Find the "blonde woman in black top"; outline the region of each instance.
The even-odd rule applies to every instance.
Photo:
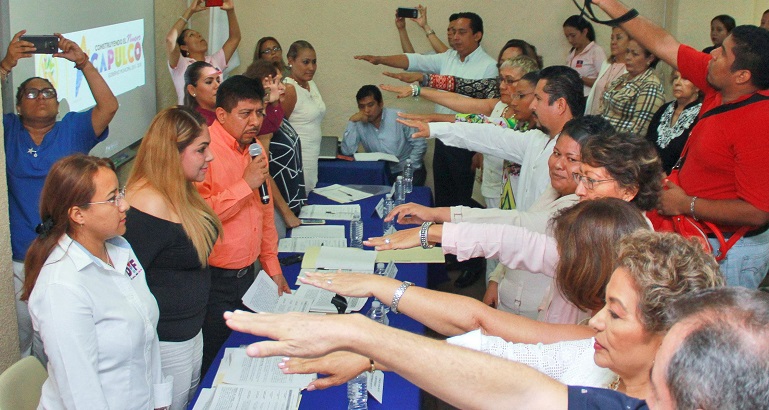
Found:
[[[160,342],[161,360],[164,374],[174,376],[174,395],[171,409],[186,409],[189,400],[195,392],[200,378],[202,357],[202,327],[211,284],[207,258],[221,230],[220,221],[191,183],[203,180],[213,156],[208,147],[210,140],[205,120],[199,113],[187,107],[178,106],[163,110],[153,120],[142,142],[127,184],[126,195],[133,207],[128,213],[125,238],[131,243],[138,258],[145,270],[148,286],[158,302],[160,317],[157,329]]]

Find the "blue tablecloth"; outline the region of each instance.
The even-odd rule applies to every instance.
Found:
[[[383,404],[370,397],[368,401],[369,409],[418,409],[420,405],[420,389],[395,373],[387,372],[385,376]],[[303,392],[300,409],[347,409],[346,384],[321,391]],[[241,346],[266,339],[243,333],[233,332],[218,354],[209,370],[200,383],[200,388],[210,388],[224,353],[224,348]],[[376,215],[374,210],[378,202],[383,198],[383,194],[355,202],[361,205],[362,217],[364,224],[364,237],[381,236],[383,227],[381,219]],[[414,282],[418,286],[427,287],[428,264],[398,264],[398,279]],[[390,326],[422,334],[425,329],[423,325],[404,315],[397,315],[389,313]],[[407,195],[406,201],[432,206],[432,199],[430,189],[426,187],[415,187],[413,192]],[[283,273],[293,289],[301,265],[297,264],[283,267]],[[310,204],[333,204],[334,202],[317,194],[311,193],[308,199]],[[349,237],[349,221],[328,221],[328,224],[344,224]],[[369,309],[371,298],[360,313],[364,313]],[[199,391],[190,406],[191,409],[197,399]],[[290,254],[280,254],[281,258]]]
[[[352,184],[375,185],[389,185],[387,165],[386,161],[351,161],[335,159],[336,160],[319,160],[318,165],[318,184],[333,184],[348,185]]]

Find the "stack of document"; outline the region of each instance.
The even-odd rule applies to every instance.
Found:
[[[328,225],[324,226],[301,226],[291,229],[291,238],[284,238],[279,241],[278,252],[287,252],[304,253],[308,247],[315,247],[322,246],[343,248],[347,246],[347,241],[345,237],[345,227],[341,225]]]
[[[301,398],[301,390],[317,378],[317,374],[283,374],[278,367],[281,357],[254,358],[247,356],[245,348],[226,348],[225,352],[211,389],[202,389],[193,410],[246,409],[262,409],[273,410],[298,409]]]
[[[339,203],[348,203],[364,199],[373,196],[371,193],[358,190],[348,186],[343,186],[338,184],[334,184],[329,186],[321,188],[316,188],[312,191]]]
[[[299,219],[314,219],[337,220],[343,220],[350,221],[355,217],[361,218],[361,210],[360,205],[357,204],[353,205],[307,205],[301,208]]]
[[[377,161],[382,160],[397,163],[401,162],[396,156],[391,154],[379,152],[372,152],[370,153],[355,153],[354,156],[355,161],[368,162],[373,161]]]

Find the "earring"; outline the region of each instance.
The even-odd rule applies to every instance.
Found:
[[[196,94],[194,93],[193,92],[192,97],[196,97]]]
[[[287,68],[288,66],[288,69],[292,69],[292,64],[288,64]]]

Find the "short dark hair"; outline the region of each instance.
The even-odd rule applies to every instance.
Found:
[[[769,88],[769,30],[750,25],[741,25],[732,30],[731,35],[735,45],[733,49],[735,59],[731,69],[732,71],[743,70],[748,70],[751,74],[751,81],[753,85],[760,89],[764,90]]]
[[[595,41],[596,37],[594,28],[592,24],[587,20],[583,17],[578,15],[572,15],[565,20],[562,27],[571,27],[581,32],[587,28],[587,38],[591,41]]]
[[[711,20],[711,24],[713,21],[718,21],[722,23],[726,29],[728,33],[732,33],[731,32],[736,26],[736,22],[734,18],[728,15],[724,14],[720,15],[717,15]]]
[[[769,294],[761,291],[738,287],[723,287],[688,294],[671,303],[666,311],[668,320],[674,323],[684,320],[694,321],[693,328],[684,339],[668,365],[666,381],[677,408],[686,409],[702,408],[711,409],[732,409],[739,408],[750,409],[765,408],[769,400],[769,313]]]
[[[506,42],[504,46],[500,49],[497,60],[498,67],[500,65],[499,61],[501,58],[504,51],[510,48],[517,48],[522,50],[522,54],[527,56],[535,60],[538,64],[538,68],[542,69],[542,58],[537,53],[536,47],[529,43],[523,40],[519,39],[511,39]]]
[[[463,18],[470,20],[470,27],[473,34],[477,32],[484,33],[483,22],[482,18],[478,14],[471,12],[462,12],[458,13],[451,14],[449,18],[449,22],[452,22],[458,19]],[[482,37],[479,41],[479,44],[482,39]]]
[[[188,57],[188,52],[180,48],[185,45],[186,45],[186,41],[184,40],[184,36],[187,31],[192,30],[188,28],[187,29],[183,29],[178,36],[176,40],[176,42],[179,47],[180,54],[184,57]]]
[[[271,76],[275,76],[280,73],[280,70],[276,64],[272,62],[263,59],[255,60],[251,63],[243,74],[246,77],[261,81],[267,77]]]
[[[263,101],[264,97],[264,90],[260,80],[251,79],[242,75],[235,75],[222,82],[217,90],[216,101],[216,107],[222,107],[226,112],[231,112],[233,108],[237,106],[240,101],[247,100]]]
[[[373,97],[381,105],[383,101],[382,94],[378,87],[371,85],[365,85],[360,88],[356,94],[356,101],[359,102],[363,99],[367,97]]]
[[[659,194],[662,188],[662,174],[663,170],[659,156],[655,148],[647,139],[636,134],[626,133],[612,133],[597,136],[588,139],[583,145],[581,151],[582,162],[594,167],[604,167],[608,173],[621,187],[630,188],[637,188],[638,192],[631,202],[641,210],[645,211],[656,208]]]
[[[565,66],[551,66],[545,68],[540,71],[540,80],[547,81],[544,90],[550,97],[547,104],[551,105],[560,98],[564,98],[570,109],[572,116],[577,117],[583,115],[585,110],[584,87],[579,74],[572,68]]]
[[[538,70],[539,71],[534,71],[524,74],[521,78],[522,81],[525,81],[530,83],[536,86],[536,85],[540,78],[540,71]]]
[[[300,50],[307,49],[315,50],[313,46],[309,42],[305,40],[297,40],[290,45],[289,49],[286,54],[286,57],[292,59],[296,58]]]
[[[587,115],[573,118],[564,125],[562,132],[563,135],[567,135],[581,146],[582,146],[584,141],[593,136],[603,136],[615,133],[615,128],[604,117],[597,115]]]
[[[55,88],[51,82],[47,79],[42,77],[30,77],[22,82],[17,89],[16,98],[16,105],[20,105],[24,94],[25,89],[27,84],[33,80],[38,79],[47,82],[51,88]]]

